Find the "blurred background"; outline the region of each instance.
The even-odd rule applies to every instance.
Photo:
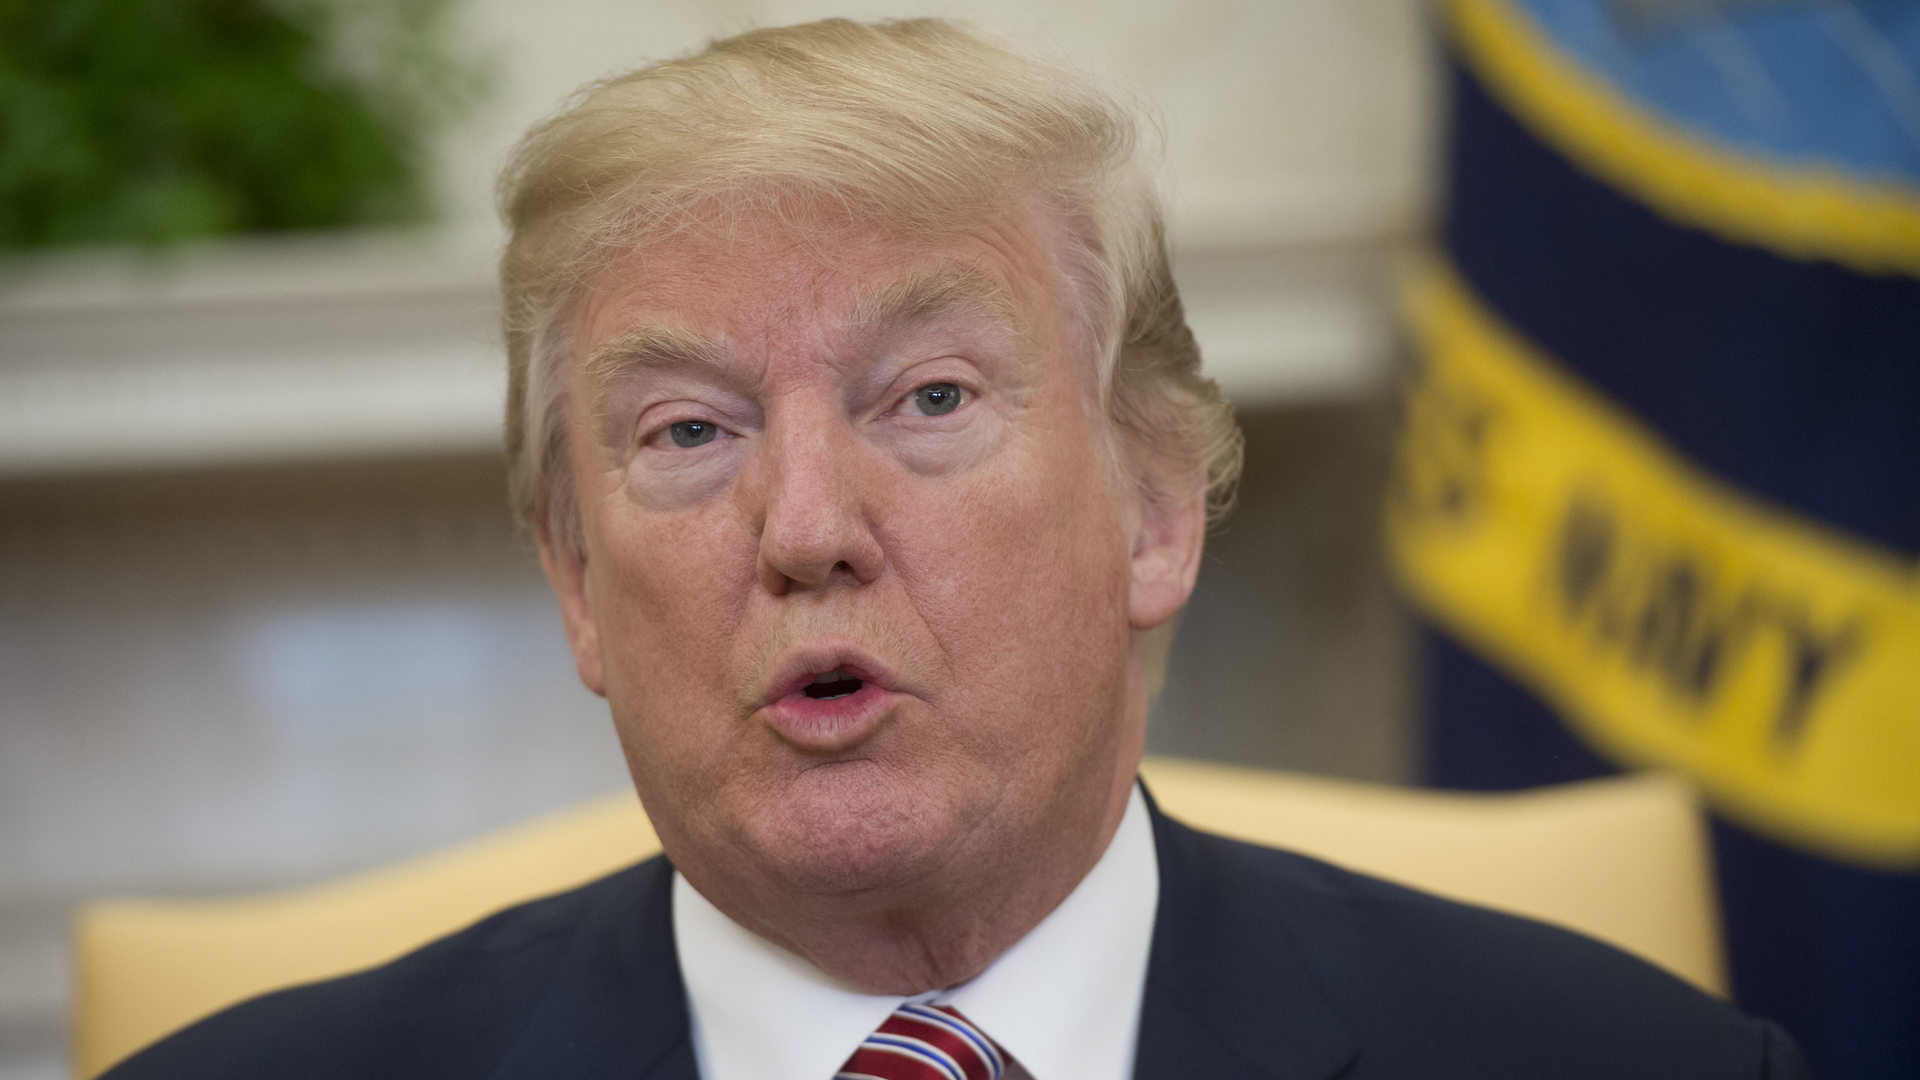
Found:
[[[1736,997],[1794,1030],[1826,1078],[1920,1076],[1920,522],[1920,13],[1907,0],[1195,0],[1180,4],[908,3],[862,8],[808,0],[0,0],[0,1080],[66,1076],[67,925],[77,903],[108,895],[211,895],[305,883],[431,848],[626,784],[603,704],[578,686],[545,582],[505,511],[491,184],[508,146],[580,84],[745,28],[833,15],[962,17],[1088,72],[1143,104],[1162,131],[1176,270],[1207,365],[1238,409],[1249,447],[1241,506],[1213,538],[1150,728],[1152,751],[1385,782],[1499,791],[1655,764],[1693,775],[1713,803]]]

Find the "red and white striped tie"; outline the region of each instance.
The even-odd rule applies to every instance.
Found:
[[[1000,1047],[951,1007],[909,1003],[901,1006],[852,1055],[836,1075],[836,1080],[999,1080],[1006,1067],[1006,1056]]]

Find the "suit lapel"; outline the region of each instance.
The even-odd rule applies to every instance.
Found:
[[[1325,1080],[1354,1059],[1357,1046],[1320,987],[1317,975],[1282,914],[1286,905],[1271,883],[1248,873],[1229,842],[1191,830],[1163,815],[1148,795],[1160,874],[1160,895],[1143,1001],[1135,1073],[1137,1080],[1168,1080],[1205,1075],[1256,1075],[1281,1080]]]
[[[673,936],[671,913],[672,866],[661,856],[634,868],[630,887],[610,891],[575,932],[546,992],[513,1047],[494,1070],[489,1080],[697,1080],[685,996]]]
[[[1148,796],[1160,875],[1160,893],[1142,1008],[1135,1072],[1136,1080],[1182,1080],[1199,1075],[1250,1075],[1282,1080],[1326,1080],[1355,1058],[1356,1045],[1331,1006],[1283,913],[1287,906],[1271,883],[1248,873],[1229,842],[1194,831],[1166,817]],[[634,869],[625,888],[610,891],[576,931],[546,993],[489,1080],[697,1080],[685,996],[671,926],[671,864],[659,857]]]

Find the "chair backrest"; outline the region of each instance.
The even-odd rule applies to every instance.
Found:
[[[1568,926],[1631,951],[1717,993],[1724,984],[1703,829],[1689,791],[1676,780],[1643,776],[1578,784],[1514,795],[1478,796],[1391,788],[1167,759],[1149,760],[1141,771],[1166,812],[1205,830],[1302,852],[1430,891]],[[581,884],[658,851],[659,844],[636,799],[624,793],[390,867],[310,888],[242,899],[103,902],[84,908],[76,924],[75,1072],[90,1078],[139,1048],[214,1011],[263,992],[373,966],[510,904]]]

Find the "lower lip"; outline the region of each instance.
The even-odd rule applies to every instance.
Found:
[[[768,721],[785,740],[803,750],[830,753],[848,749],[865,739],[891,707],[898,695],[865,682],[861,689],[851,694],[830,698],[813,698],[800,691],[789,694],[763,709]]]

